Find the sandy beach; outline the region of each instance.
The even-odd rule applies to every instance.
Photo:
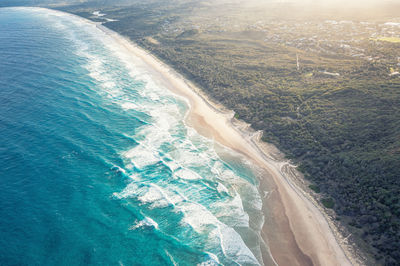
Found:
[[[260,183],[260,191],[261,195],[265,194],[263,201],[263,209],[265,221],[262,231],[262,237],[268,246],[270,254],[263,256],[265,265],[355,265],[362,264],[349,248],[344,247],[343,237],[337,231],[332,228],[333,224],[328,222],[327,217],[312,199],[284,173],[284,168],[288,166],[288,162],[274,158],[271,151],[259,140],[260,134],[251,130],[247,125],[233,118],[233,112],[211,101],[197,87],[154,56],[119,34],[99,24],[74,15],[68,14],[86,22],[91,23],[115,40],[134,57],[142,60],[150,74],[175,94],[185,98],[190,106],[186,121],[188,125],[194,128],[201,134],[245,156],[264,171]],[[54,11],[64,15],[64,12]]]
[[[318,207],[307,198],[294,183],[283,174],[282,167],[286,162],[277,161],[268,156],[268,151],[260,147],[257,134],[252,134],[232,124],[232,113],[221,111],[213,104],[192,84],[156,58],[127,39],[101,25],[97,25],[100,29],[110,35],[133,54],[132,55],[140,58],[149,67],[149,71],[173,92],[187,99],[190,109],[186,122],[200,133],[242,154],[266,171],[260,183],[260,192],[264,192],[263,188],[273,188],[271,193],[264,198],[263,206],[264,214],[268,212],[262,232],[263,238],[269,247],[274,261],[279,265],[353,265],[357,263],[351,255],[342,248],[334,234],[326,218]],[[271,260],[265,259],[265,264],[270,266]]]

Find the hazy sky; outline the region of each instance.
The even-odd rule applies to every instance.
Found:
[[[376,3],[393,2],[395,1],[393,0],[273,0],[271,1],[284,2],[290,2],[297,3],[295,2],[302,3],[327,3],[334,4],[342,2],[348,2],[356,4]],[[259,0],[257,1],[264,2],[269,1],[267,0]]]
[[[310,4],[321,4],[334,5],[347,4],[363,6],[364,5],[372,5],[370,4],[377,5],[400,2],[399,0],[346,0],[243,0],[240,2],[255,1],[253,2],[264,3],[277,2],[285,3],[289,3]]]
[[[383,7],[389,4],[395,4],[400,5],[400,0],[230,0],[233,2],[240,2],[246,5],[257,5],[255,6],[271,3],[290,3],[302,5],[310,5],[314,7],[324,7],[345,8],[349,7],[353,8],[364,8]],[[226,0],[224,1],[230,1]]]

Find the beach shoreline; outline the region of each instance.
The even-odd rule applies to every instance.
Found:
[[[127,38],[97,23],[98,28],[109,35],[149,66],[151,73],[163,81],[164,85],[174,93],[185,98],[189,104],[189,111],[187,117],[187,123],[194,128],[201,134],[239,153],[244,155],[251,161],[263,169],[272,180],[260,179],[261,187],[275,185],[274,195],[263,201],[263,206],[270,211],[273,207],[272,222],[265,222],[262,232],[264,241],[268,243],[274,261],[279,265],[355,265],[360,264],[347,249],[343,247],[343,242],[336,239],[340,236],[331,229],[333,225],[328,223],[327,217],[300,189],[295,183],[282,173],[282,168],[287,165],[288,161],[275,161],[266,149],[260,145],[260,134],[254,131],[248,126],[238,126],[238,121],[233,122],[233,111],[229,111],[221,105],[214,103],[193,84],[157,58]],[[273,225],[278,226],[272,229]],[[277,204],[281,208],[276,208]]]
[[[363,264],[346,243],[327,214],[319,204],[304,190],[297,184],[291,175],[297,170],[286,160],[275,158],[268,147],[260,140],[261,134],[252,130],[250,126],[233,118],[233,112],[212,101],[197,87],[191,82],[154,56],[127,38],[109,29],[102,25],[80,17],[59,11],[54,11],[76,17],[94,25],[121,45],[133,56],[141,59],[148,68],[148,71],[174,93],[186,99],[189,105],[189,110],[185,121],[201,134],[243,155],[264,170],[264,176],[260,181],[260,193],[264,192],[263,187],[273,191],[263,199],[263,210],[266,220],[262,230],[262,237],[268,244],[274,263],[281,265],[354,265]],[[266,259],[264,262],[268,265],[272,262]],[[266,211],[273,214],[266,216]]]
[[[260,134],[252,131],[250,127],[243,126],[239,127],[237,121],[233,123],[233,112],[226,109],[220,105],[212,102],[194,85],[161,61],[129,40],[103,26],[97,26],[108,34],[112,35],[135,55],[151,67],[154,74],[159,75],[170,90],[188,100],[190,107],[187,122],[201,134],[244,155],[263,169],[273,179],[277,194],[275,198],[268,197],[271,202],[264,200],[263,205],[270,207],[280,203],[282,208],[277,209],[272,218],[279,228],[265,229],[272,226],[266,222],[263,229],[263,234],[264,241],[268,242],[274,260],[280,265],[350,265],[358,264],[355,259],[349,258],[351,254],[347,254],[337,240],[338,235],[334,233],[324,214],[304,194],[297,185],[282,173],[282,168],[290,163],[286,161],[274,161],[267,150],[260,145]],[[276,246],[274,243],[295,241],[287,245],[291,247],[282,247],[280,243]],[[277,239],[269,236],[273,231],[277,232],[277,238],[284,238],[282,242]],[[261,186],[269,180],[261,178]],[[277,216],[282,212],[286,213],[279,220]]]

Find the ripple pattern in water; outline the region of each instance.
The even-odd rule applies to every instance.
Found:
[[[73,265],[78,264],[133,265],[257,265],[262,262],[260,232],[263,221],[261,210],[262,204],[257,188],[256,170],[238,155],[201,136],[183,122],[188,108],[185,100],[171,93],[149,71],[143,62],[129,54],[125,47],[94,25],[77,17],[43,9],[23,8],[0,8],[0,247],[0,265],[22,264]]]

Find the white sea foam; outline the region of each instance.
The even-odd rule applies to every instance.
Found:
[[[178,169],[181,168],[181,165],[174,160],[163,160],[163,163],[173,172],[174,172]]]
[[[109,80],[105,81],[102,85],[103,87],[107,89],[111,89],[116,87],[116,83],[112,81]]]
[[[104,19],[108,22],[114,22],[119,20],[114,19],[106,18]]]
[[[240,265],[259,265],[259,263],[253,254],[245,244],[239,234],[233,229],[227,226],[219,227],[219,231],[221,242],[221,246],[225,255]]]
[[[126,174],[126,170],[118,166],[114,165],[113,168],[113,169],[118,171],[119,172]]]
[[[142,145],[140,145],[133,148],[123,154],[125,158],[129,158],[131,162],[135,167],[139,169],[143,169],[144,167],[158,163],[160,160],[155,151],[151,148],[146,147]]]
[[[134,198],[138,200],[143,204],[148,204],[150,209],[159,208],[164,208],[168,206],[176,206],[176,204],[181,203],[187,201],[185,197],[179,193],[172,190],[172,191],[154,184],[144,185],[141,183],[133,182],[128,185],[122,192],[118,193],[114,193],[114,196],[118,198]]]
[[[240,235],[232,228],[222,223],[208,210],[203,206],[198,204],[188,203],[180,207],[180,209],[185,215],[182,222],[190,225],[195,230],[200,233],[204,233],[204,231],[210,230],[210,225],[212,229],[208,234],[209,236],[214,237],[214,239],[218,238],[220,242],[220,246],[225,256],[240,264],[259,265],[258,261],[243,241]]]
[[[123,109],[128,110],[133,109],[135,110],[136,109],[137,111],[138,107],[135,103],[129,102],[125,102],[127,103],[122,103],[121,106]]]
[[[105,14],[100,12],[102,11],[95,11],[91,13],[94,15],[100,17],[107,15]]]
[[[165,252],[168,257],[174,266],[177,266],[178,264],[170,253],[165,249],[164,250]]]
[[[139,221],[135,221],[135,223],[128,229],[131,230],[135,230],[139,228],[146,228],[152,227],[156,229],[158,229],[158,225],[154,220],[149,217],[145,217],[144,219]]]
[[[140,180],[140,176],[139,178],[136,174],[132,174],[128,176],[130,177],[129,178],[135,181],[139,181]]]
[[[227,202],[216,202],[213,206],[216,210],[216,217],[221,218],[228,218],[226,222],[231,226],[242,227],[249,227],[249,216],[244,210],[241,198],[239,194],[235,194],[237,195]]]
[[[261,211],[262,211],[263,203],[261,197],[261,195],[259,194],[258,190],[253,187],[253,191],[255,191],[255,193],[250,194],[253,195],[253,198],[251,202],[252,207],[256,210]]]
[[[201,233],[205,230],[208,230],[207,226],[210,225],[218,226],[220,223],[216,217],[208,210],[203,206],[199,204],[189,202],[179,207],[179,210],[184,213],[184,219],[183,217],[182,223],[184,223],[190,225],[193,229],[199,233]]]
[[[191,180],[199,180],[203,178],[195,172],[189,169],[183,168],[181,168],[175,172],[175,176],[182,179]]]
[[[183,103],[159,81],[154,80],[154,77],[141,60],[131,55],[128,49],[94,26],[79,22],[75,22],[80,30],[75,32],[65,27],[70,33],[70,39],[76,44],[77,54],[87,61],[85,65],[89,75],[96,83],[95,89],[106,99],[126,110],[134,110],[145,113],[151,118],[145,120],[148,124],[135,131],[134,139],[139,142],[138,146],[121,153],[126,165],[126,172],[133,180],[121,192],[112,194],[117,198],[133,198],[141,203],[143,213],[150,212],[157,208],[174,207],[170,215],[183,214],[183,218],[177,226],[192,228],[194,235],[192,241],[208,241],[197,245],[202,246],[212,259],[206,263],[210,265],[219,264],[224,256],[239,264],[258,264],[256,258],[245,244],[240,235],[232,227],[249,227],[249,217],[243,207],[241,194],[257,194],[257,188],[228,168],[221,160],[214,148],[214,142],[201,136],[193,129],[185,126],[183,108],[178,106]],[[148,217],[131,226],[131,230],[147,227],[158,228],[158,224]],[[153,176],[160,170],[158,162],[162,162],[172,170],[172,177],[161,172],[158,179]],[[147,166],[154,166],[155,174],[149,178],[144,172],[148,173],[150,167],[140,172]],[[139,82],[141,84],[132,95],[129,91],[130,85]],[[164,144],[173,147],[164,154],[159,152]],[[255,206],[262,201],[255,196],[251,198]],[[222,223],[225,217],[233,222],[229,224]],[[208,195],[215,195],[222,200],[215,199]],[[205,240],[199,236],[207,235]],[[100,45],[88,45],[92,42]],[[65,22],[59,20],[60,26]],[[210,203],[210,197],[215,201]]]
[[[208,266],[221,265],[221,264],[218,258],[215,254],[208,252],[207,253],[211,259],[206,261],[199,264],[197,265],[202,266]]]
[[[217,189],[220,194],[227,193],[225,194],[229,194],[229,191],[228,190],[222,183],[218,182]]]
[[[151,204],[152,208],[161,208],[169,206],[170,203],[160,189],[154,187],[150,187],[147,192],[143,195],[138,197],[138,201],[139,200],[143,203],[147,203]]]

